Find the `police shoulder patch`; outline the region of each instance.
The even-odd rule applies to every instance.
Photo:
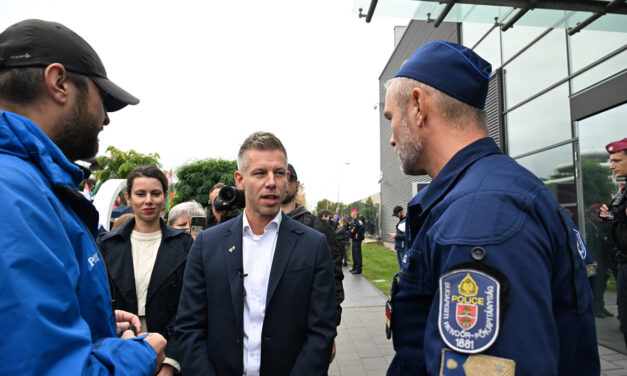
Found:
[[[499,333],[500,295],[500,284],[497,279],[483,272],[472,269],[457,269],[441,276],[439,280],[439,307],[438,326],[441,338],[452,349],[459,352],[472,354],[481,352],[490,347],[496,339]]]
[[[582,237],[581,236],[581,235],[577,229],[573,228],[572,230],[574,231],[577,241],[577,249],[582,259],[585,259],[587,255],[587,250]]]

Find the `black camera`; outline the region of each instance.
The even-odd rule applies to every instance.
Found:
[[[244,191],[232,186],[225,186],[220,189],[218,196],[214,200],[212,204],[216,211],[240,209],[245,207],[245,198]]]

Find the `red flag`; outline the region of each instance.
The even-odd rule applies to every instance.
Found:
[[[86,181],[85,184],[82,194],[86,199],[90,199],[91,195],[91,190],[88,185]]]

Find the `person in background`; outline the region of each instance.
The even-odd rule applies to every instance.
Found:
[[[208,228],[212,227],[220,223],[220,219],[224,212],[225,211],[219,211],[214,208],[213,203],[215,199],[218,195],[221,189],[226,186],[224,183],[219,182],[212,186],[210,190],[209,198],[207,202],[209,207],[206,215],[208,220],[207,227]]]
[[[331,254],[335,281],[336,301],[336,314],[337,312],[336,326],[340,326],[342,310],[341,304],[344,300],[344,294],[343,283],[344,275],[342,270],[341,257],[341,245],[338,241],[334,232],[327,220],[330,214],[328,211],[321,211],[318,217],[313,216],[304,205],[298,203],[297,200],[300,190],[301,185],[294,167],[292,164],[288,164],[288,170],[290,174],[286,189],[286,193],[281,206],[282,211],[290,217],[303,224],[316,230],[325,235]],[[331,362],[334,359],[336,350],[335,341],[332,352]]]
[[[208,202],[209,207],[207,211],[207,215],[208,221],[207,228],[212,227],[220,223],[225,222],[238,216],[240,213],[238,209],[233,209],[217,210],[215,204],[216,199],[219,194],[221,189],[226,186],[224,183],[219,182],[214,185],[210,190],[210,196]]]
[[[356,274],[362,274],[362,249],[361,245],[365,237],[364,233],[365,231],[364,224],[363,220],[359,216],[359,208],[352,208],[350,213],[352,220],[350,224],[350,237],[352,241],[352,250],[353,266],[349,273]]]
[[[335,231],[336,237],[340,245],[340,253],[343,266],[348,266],[347,249],[348,246],[346,233],[347,231],[347,227],[346,223],[342,217],[339,217],[338,226]]]
[[[130,313],[112,310],[106,270],[94,241],[98,231],[98,214],[94,206],[77,189],[81,181],[91,173],[72,162],[92,158],[98,152],[98,135],[109,122],[107,113],[119,110],[130,104],[137,104],[139,100],[109,80],[103,64],[94,49],[76,33],[60,23],[31,19],[16,23],[0,33],[0,195],[0,331],[0,375],[38,376],[43,375],[118,375],[127,374],[151,376],[161,363],[166,342],[161,334],[151,333],[144,337],[136,337],[128,328],[139,325],[139,319]]]
[[[594,288],[594,313],[597,318],[613,317],[613,314],[606,309],[604,301],[604,294],[607,286],[607,282],[612,264],[612,252],[614,245],[611,236],[610,228],[599,216],[602,204],[596,203],[591,205],[586,209],[585,218],[586,246],[597,266]]]
[[[405,239],[406,241],[406,220],[404,211],[401,206],[396,206],[393,210],[393,216],[398,218],[399,221],[396,226],[396,233],[388,233],[388,236],[395,240],[394,248],[397,254],[397,259],[400,267],[402,263],[405,256],[406,246]]]
[[[620,329],[623,334],[626,345],[627,345],[627,190],[623,185],[614,197],[609,205],[605,204],[601,205],[599,216],[605,221],[611,224],[611,231],[613,239],[616,245],[616,251],[614,257],[617,263],[617,290],[618,318],[620,322]],[[610,157],[610,167],[615,177],[620,178],[627,178],[627,137],[621,140],[606,144],[606,149]]]
[[[166,175],[156,166],[139,166],[127,176],[126,200],[132,208],[135,217],[117,229],[101,235],[98,239],[98,245],[102,254],[109,275],[110,287],[114,308],[132,312],[140,317],[142,332],[150,330],[160,333],[169,340],[165,352],[166,358],[162,367],[158,373],[159,376],[168,376],[180,371],[178,344],[172,333],[183,282],[183,278],[188,252],[194,239],[184,230],[176,229],[166,225],[160,215],[164,207],[168,184]]]
[[[117,218],[115,220],[111,228],[111,230],[114,230],[120,227],[134,217],[135,216],[131,213],[126,213],[128,214],[124,214]]]
[[[192,217],[205,217],[205,211],[199,203],[195,201],[186,201],[188,202],[183,202],[176,205],[169,210],[168,215],[168,220],[167,224],[173,228],[182,229],[190,233]],[[195,234],[192,235],[195,240]]]

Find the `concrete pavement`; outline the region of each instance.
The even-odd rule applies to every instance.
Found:
[[[344,270],[345,277],[344,281],[345,299],[343,306],[342,322],[338,329],[338,335],[336,339],[337,356],[329,369],[329,376],[384,376],[394,354],[392,342],[385,337],[385,319],[384,306],[387,297],[360,275],[351,275],[347,266]],[[627,376],[627,356],[623,353],[604,346],[599,346],[599,353],[601,357],[601,376]],[[606,304],[613,301],[611,296],[606,296]],[[615,307],[610,304],[607,309],[614,311]],[[611,325],[613,321],[609,319],[602,319]],[[603,330],[599,327],[600,336]],[[597,326],[602,326],[597,320]]]

